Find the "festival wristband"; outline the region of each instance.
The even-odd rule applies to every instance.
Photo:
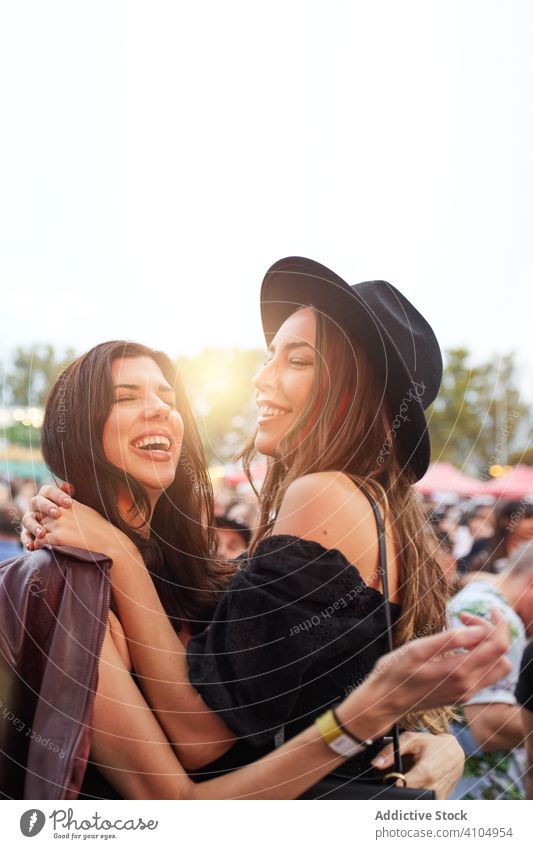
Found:
[[[348,758],[353,756],[364,750],[374,742],[371,738],[363,741],[358,740],[343,727],[336,718],[334,710],[330,709],[316,719],[315,723],[321,736],[330,748],[337,754]]]

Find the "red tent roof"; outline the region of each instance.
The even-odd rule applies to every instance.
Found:
[[[533,467],[520,464],[513,468],[509,475],[493,478],[483,484],[483,492],[494,496],[512,499],[521,498],[526,495],[531,494],[533,497]]]
[[[414,486],[426,495],[435,492],[447,492],[454,493],[461,496],[465,496],[483,493],[486,491],[483,483],[479,480],[467,475],[448,462],[438,462],[431,465],[424,477]]]

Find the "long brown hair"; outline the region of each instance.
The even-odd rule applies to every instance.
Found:
[[[71,363],[58,378],[48,398],[41,435],[43,458],[53,474],[74,486],[76,499],[93,508],[122,531],[137,545],[150,570],[163,605],[176,630],[180,630],[183,621],[194,631],[201,629],[208,621],[228,578],[227,570],[212,559],[214,549],[213,494],[200,439],[179,375],[166,354],[136,343],[113,341],[98,345]],[[118,507],[118,490],[126,488],[132,500],[133,512],[147,521],[150,515],[150,507],[143,486],[124,470],[110,463],[105,456],[102,442],[104,426],[110,412],[114,398],[111,370],[113,361],[125,357],[149,357],[158,365],[167,381],[175,390],[177,407],[183,419],[184,429],[182,451],[174,480],[158,500],[150,524],[149,538],[120,514]]]
[[[313,386],[308,402],[280,444],[278,456],[269,459],[266,477],[259,497],[261,507],[259,525],[251,544],[252,552],[264,537],[270,534],[287,488],[295,479],[310,473],[335,470],[349,474],[361,487],[373,495],[391,521],[397,548],[402,612],[395,629],[395,644],[400,645],[414,638],[439,632],[446,627],[446,601],[449,591],[444,575],[434,555],[437,540],[413,489],[414,475],[400,460],[395,438],[391,438],[391,413],[384,392],[384,382],[376,372],[362,347],[319,311],[313,310],[317,321],[316,344],[317,355]],[[405,727],[415,727],[422,724],[434,731],[445,730],[450,711],[440,709],[406,718]],[[253,485],[250,468],[255,455],[254,436],[242,452],[245,469]]]

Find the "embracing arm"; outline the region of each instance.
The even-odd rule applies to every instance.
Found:
[[[126,537],[127,545],[113,548],[110,555],[113,560],[111,575],[114,596],[121,624],[125,631],[134,668],[146,698],[183,764],[189,770],[199,768],[219,757],[234,744],[236,738],[216,712],[211,711],[189,680],[188,667],[185,647],[174,630],[158,596],[150,576],[136,547]]]
[[[187,776],[159,725],[125,667],[111,637],[107,633],[100,661],[100,671],[93,723],[92,760],[125,798],[220,799],[236,798],[257,799],[288,799],[297,797],[345,760],[328,749],[315,724],[269,755],[250,765],[224,776],[195,785]],[[474,626],[416,640],[379,661],[369,678],[343,701],[336,711],[340,720],[350,733],[360,739],[382,736],[399,717],[412,708],[429,708],[442,703],[462,700],[508,671],[509,665],[503,656],[508,644],[500,622],[493,626],[470,617]]]
[[[101,657],[98,690],[94,709],[91,760],[125,799],[294,799],[344,761],[343,757],[335,755],[326,745],[314,725],[276,751],[254,763],[226,775],[197,784],[189,778],[140,691],[135,685],[111,639],[107,635]],[[393,715],[390,706],[379,713],[372,704],[372,687],[351,700],[350,725],[355,726],[362,737],[389,726]]]
[[[27,530],[37,532],[37,516],[42,516],[39,544],[46,540],[53,544],[70,544],[104,552],[112,559],[111,582],[120,620],[126,634],[130,655],[142,689],[166,734],[187,769],[198,769],[220,756],[233,745],[235,738],[219,714],[210,710],[196,688],[190,684],[188,664],[184,646],[172,628],[139,552],[128,538],[96,513],[76,502],[56,516],[50,516],[50,502],[59,504],[63,493],[49,486],[33,502],[34,518],[24,521]],[[307,476],[292,484],[285,495],[274,531],[321,541],[327,550],[341,545],[346,526],[357,528],[357,551],[351,546],[349,552],[359,563],[366,578],[371,571],[377,554],[377,540],[374,521],[368,501],[345,475],[323,474]],[[217,670],[225,664],[221,676],[230,682],[219,687],[228,690],[227,701],[234,707],[242,704],[267,703],[272,680],[270,654],[258,651],[254,675],[246,678],[243,669],[254,648],[240,658],[234,656],[235,638],[226,653],[216,641],[213,634],[207,652],[218,651],[216,669],[209,673],[209,684],[215,681]],[[271,720],[280,725],[288,703],[296,691],[302,656],[296,640],[290,645],[293,655],[285,661],[294,663],[294,684],[285,687],[276,702],[277,713]],[[273,601],[272,621],[278,621],[295,598],[291,574],[276,584],[278,595],[283,592],[283,605]],[[267,610],[260,580],[250,587],[261,608]],[[251,718],[257,726],[261,708]],[[283,629],[287,623],[278,622],[278,632],[284,633]],[[246,614],[233,611],[226,619]],[[233,626],[221,625],[226,632]],[[242,723],[243,712],[237,718]]]
[[[184,766],[190,770],[199,768],[219,757],[233,745],[235,737],[216,713],[210,710],[189,680],[185,647],[174,630],[162,605],[150,575],[138,550],[128,537],[92,509],[69,498],[58,487],[46,486],[32,501],[33,512],[25,515],[23,522],[26,530],[25,543],[37,548],[45,544],[74,546],[104,553],[112,560],[111,583],[120,621],[125,633],[132,662],[146,698]]]

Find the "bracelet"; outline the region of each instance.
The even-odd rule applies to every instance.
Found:
[[[341,721],[339,718],[335,708],[332,708],[333,715],[337,724],[344,734],[346,735],[357,744],[364,744],[368,745],[374,742],[372,740],[362,740],[357,737],[350,732]]]
[[[314,720],[320,734],[329,747],[337,754],[348,758],[353,756],[364,750],[375,742],[371,739],[360,741],[344,729],[336,717],[333,709],[330,709]]]

